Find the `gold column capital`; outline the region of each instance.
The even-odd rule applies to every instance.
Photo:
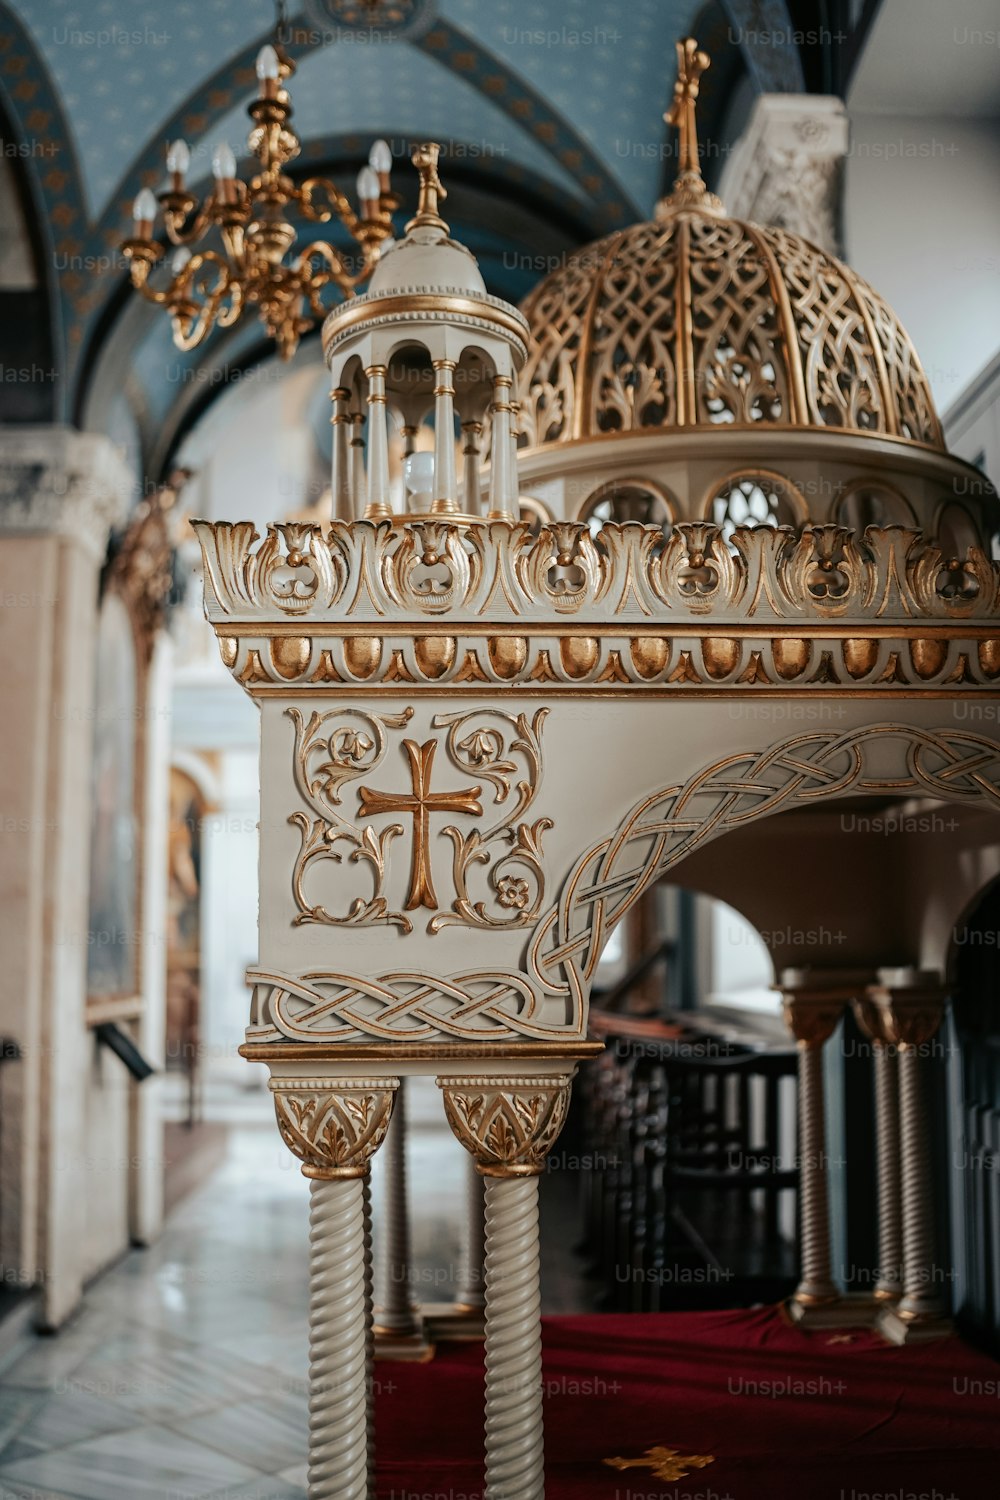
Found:
[[[505,1178],[538,1175],[544,1170],[545,1159],[561,1130],[568,1112],[573,1072],[552,1076],[449,1076],[436,1079],[443,1094],[447,1119],[456,1137],[475,1159],[476,1167],[483,1176]]]
[[[902,1049],[915,1048],[928,1042],[937,1031],[943,1018],[945,1004],[950,991],[938,972],[907,968],[879,969],[876,983],[867,987],[865,998],[866,1012],[874,1017],[879,1033],[879,1040]]]
[[[328,1079],[272,1078],[269,1084],[274,1100],[278,1129],[286,1145],[302,1162],[303,1176],[319,1180],[359,1178],[367,1173],[370,1160],[386,1135],[395,1096],[400,1081],[398,1077]]]
[[[863,994],[872,977],[871,971],[816,967],[784,970],[776,987],[781,994],[785,1022],[800,1047],[820,1047],[830,1038],[846,1007],[858,996]]]

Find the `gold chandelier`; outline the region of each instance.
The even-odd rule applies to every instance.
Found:
[[[183,139],[172,142],[166,156],[172,185],[156,197],[148,187],[139,191],[134,204],[134,235],[120,247],[129,262],[132,284],[149,302],[165,308],[171,317],[174,345],[187,352],[201,344],[213,327],[233,326],[247,307],[256,303],[261,320],[285,360],[292,356],[302,335],[327,313],[321,295],[331,282],[347,297],[370,277],[384,241],[393,235],[391,216],[400,204],[390,187],[391,153],[386,141],[377,141],[356,181],[360,212],[356,214],[344,193],[329,179],[314,176],[296,185],[283,169],[300,152],[300,140],[291,125],[292,105],[285,85],[295,66],[281,48],[267,44],[260,51],[255,64],[261,91],[247,109],[253,123],[247,142],[261,169],[247,184],[237,176],[235,156],[228,145],[217,146],[213,156],[214,191],[200,204],[184,183],[191,153]],[[296,243],[296,231],[286,215],[291,207],[310,223],[328,223],[335,215],[360,248],[357,265],[325,240],[310,240],[290,263],[284,258]],[[150,274],[166,252],[153,236],[159,207],[172,254],[170,282],[157,289]],[[191,249],[213,230],[217,231],[222,249]]]

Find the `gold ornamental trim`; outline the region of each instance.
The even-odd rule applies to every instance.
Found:
[[[1000,628],[921,625],[919,635],[886,625],[817,626],[810,630],[767,629],[725,623],[710,634],[647,628],[640,633],[598,632],[594,626],[562,627],[559,632],[518,630],[428,635],[401,628],[375,636],[369,627],[321,626],[304,636],[242,630],[224,638],[224,648],[237,680],[255,698],[297,696],[305,689],[331,698],[362,690],[370,696],[397,697],[401,691],[438,698],[479,698],[487,688],[516,689],[522,697],[666,696],[794,696],[800,699],[829,696],[932,697],[974,690],[976,697],[1000,697]]]
[[[311,1179],[328,1180],[364,1177],[371,1158],[386,1136],[399,1077],[342,1080],[272,1078],[269,1083],[281,1137],[290,1150],[302,1161],[302,1173]]]
[[[584,523],[554,522],[535,533],[523,522],[491,521],[469,525],[399,519],[270,525],[263,540],[251,522],[193,522],[204,557],[206,610],[217,633],[225,638],[228,624],[257,622],[265,635],[270,621],[335,622],[366,619],[381,626],[403,619],[482,622],[589,620],[602,626],[630,621],[675,625],[710,617],[713,622],[897,622],[973,620],[995,624],[1000,617],[1000,564],[972,545],[962,558],[947,554],[921,531],[905,526],[868,527],[861,537],[845,526],[739,527],[729,537],[708,521],[679,522],[668,530],[635,522],[605,524],[594,534]]]
[[[443,1095],[446,1116],[455,1136],[474,1158],[478,1172],[484,1176],[503,1178],[539,1175],[544,1169],[545,1159],[565,1123],[571,1095],[572,1072],[549,1077],[542,1075],[525,1078],[492,1075],[452,1076],[437,1079]]]
[[[514,308],[498,299],[441,291],[413,291],[401,294],[356,297],[334,309],[323,324],[323,353],[328,359],[344,338],[361,324],[370,327],[396,321],[431,321],[438,323],[448,318],[464,320],[475,326],[494,326],[508,338],[524,348],[528,338],[528,320]]]

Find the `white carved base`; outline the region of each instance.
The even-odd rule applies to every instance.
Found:
[[[932,1341],[952,1336],[954,1332],[954,1325],[950,1319],[942,1316],[908,1319],[900,1316],[896,1305],[885,1308],[879,1315],[875,1325],[878,1332],[888,1343],[899,1346]]]
[[[813,1330],[851,1328],[865,1328],[874,1326],[883,1305],[869,1294],[844,1294],[832,1302],[811,1304],[797,1301],[793,1298],[785,1304],[787,1313],[792,1322],[807,1331]]]
[[[435,1343],[482,1342],[485,1336],[485,1311],[483,1307],[475,1308],[460,1303],[450,1304],[424,1304],[420,1311],[427,1336]]]

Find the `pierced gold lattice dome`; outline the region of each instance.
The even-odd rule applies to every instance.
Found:
[[[521,427],[530,448],[609,435],[728,427],[817,429],[878,434],[944,450],[940,424],[915,349],[892,310],[851,268],[794,234],[725,217],[705,194],[705,206],[661,204],[656,219],[627,228],[576,253],[541,283],[522,305],[533,335],[529,358],[521,383]]]

